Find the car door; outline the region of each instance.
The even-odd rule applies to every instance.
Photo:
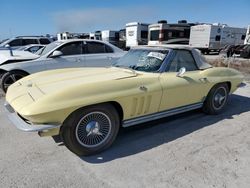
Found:
[[[113,52],[112,48],[103,43],[94,41],[87,41],[85,45],[85,58],[86,66],[89,67],[103,67],[110,66],[113,62]]]
[[[73,42],[69,42],[63,45],[56,49],[56,51],[58,51],[62,52],[62,55],[57,57],[52,57],[53,52],[51,53],[46,61],[46,68],[49,69],[69,68],[78,67],[84,67],[85,65],[85,61],[83,53],[83,45],[82,41],[75,41]]]
[[[163,89],[163,93],[159,111],[162,111],[188,105],[202,103],[206,96],[210,86],[209,82],[203,74],[203,71],[198,69],[197,65],[194,58],[193,59],[192,53],[188,50],[174,50],[173,55],[167,66],[166,71],[160,75],[160,81]],[[184,67],[186,69],[185,74],[178,76],[177,74],[179,70]]]

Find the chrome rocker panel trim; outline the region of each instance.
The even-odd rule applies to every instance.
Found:
[[[143,116],[136,118],[131,119],[124,121],[122,126],[125,127],[134,126],[132,125],[143,123],[150,121],[156,120],[162,118],[178,114],[189,111],[201,108],[203,105],[203,103],[196,103],[194,104],[193,104],[185,106],[172,109],[165,111],[160,112]]]
[[[10,121],[14,124],[17,129],[27,132],[34,132],[43,131],[55,128],[60,127],[60,125],[56,125],[42,124],[30,124],[26,123],[23,119],[18,116],[18,115],[11,106],[11,105],[6,102],[5,102],[4,106],[7,113],[7,115]]]

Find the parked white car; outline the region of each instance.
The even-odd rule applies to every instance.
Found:
[[[35,60],[8,64],[0,66],[0,76],[2,73],[1,85],[2,91],[6,92],[8,87],[13,83],[19,79],[30,74],[42,71],[54,69],[68,68],[75,67],[102,67],[109,66],[115,61],[126,53],[122,50],[111,44],[106,42],[94,40],[80,39],[73,39],[69,40],[56,41],[51,43],[44,48],[38,51],[36,54],[41,56]]]
[[[1,43],[0,44],[0,48],[3,48],[3,50],[6,46],[7,45],[11,47],[12,49],[16,49],[22,46],[25,46],[31,44],[39,44],[46,45],[52,42],[52,39],[42,36],[19,36],[17,37],[5,40]]]
[[[6,49],[8,50],[0,50],[0,65],[2,65],[12,63],[16,63],[16,62],[32,60],[40,57],[39,55],[35,54],[32,53],[28,51],[16,50],[10,50]]]
[[[42,48],[46,47],[44,46],[46,45],[36,44],[32,44],[24,46],[23,46],[19,48],[15,49],[21,51],[27,51],[33,53],[35,53]]]

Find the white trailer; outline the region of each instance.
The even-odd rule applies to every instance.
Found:
[[[135,22],[131,22],[126,24],[126,48],[129,48],[135,46],[142,45],[146,45],[148,42],[148,26],[149,24]]]
[[[203,53],[208,53],[211,51],[219,51],[220,49],[226,45],[239,45],[244,43],[245,36],[246,30],[247,29],[243,28],[230,27],[226,25],[214,24],[205,24],[201,25],[192,26],[191,29],[189,44],[192,47],[200,49]]]
[[[101,32],[102,31],[96,31],[94,32],[90,32],[89,35],[89,39],[97,40],[101,40],[102,39]]]
[[[57,39],[58,41],[63,40],[71,39],[74,38],[73,34],[68,32],[61,32],[63,33],[58,33],[57,35]]]
[[[250,25],[249,25],[247,30],[245,39],[244,44],[250,44]]]
[[[119,40],[119,31],[109,30],[105,30],[101,31],[101,36],[103,41],[108,42],[114,45],[118,46]]]
[[[167,21],[165,20],[160,20],[162,21],[158,21],[158,23],[149,25],[149,39],[148,44],[151,45],[163,44],[172,41],[181,41],[178,39],[183,39],[181,40],[186,41],[189,39],[190,33],[190,27],[195,24],[191,23],[187,23],[187,21],[185,20],[179,20],[178,23],[167,23]]]

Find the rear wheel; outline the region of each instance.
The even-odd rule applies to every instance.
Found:
[[[109,147],[114,141],[118,133],[120,125],[119,121],[120,122],[118,114],[116,110],[112,105],[108,104],[102,104],[80,109],[72,113],[65,121],[61,129],[61,133],[60,133],[66,147],[74,153],[80,156],[86,155],[90,155],[101,151]]]
[[[4,92],[5,93],[6,93],[9,86],[18,80],[28,75],[27,73],[20,71],[12,71],[8,72],[4,74],[3,75],[1,81],[1,87]]]
[[[223,83],[224,84],[218,84],[213,87],[210,91],[208,95],[206,100],[205,101],[203,106],[203,110],[205,113],[212,114],[217,114],[221,113],[224,109],[226,105],[228,98],[229,88],[228,90],[228,85]]]

